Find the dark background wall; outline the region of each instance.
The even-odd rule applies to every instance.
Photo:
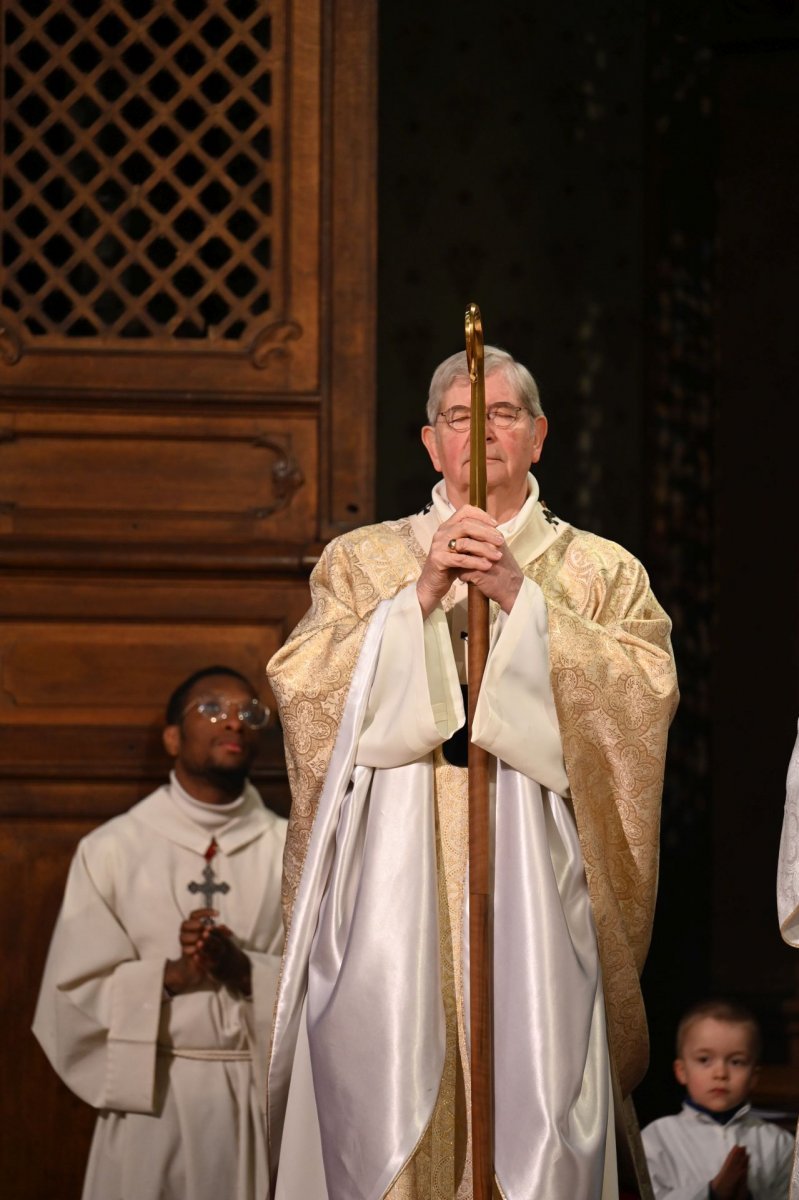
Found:
[[[438,360],[463,346],[463,313],[470,300],[481,305],[487,341],[504,346],[532,368],[552,427],[538,478],[548,505],[574,523],[624,543],[648,566],[656,592],[672,615],[683,699],[672,733],[664,803],[661,886],[653,944],[644,979],[653,1042],[652,1069],[636,1100],[644,1121],[675,1107],[680,1094],[670,1078],[673,1027],[684,1005],[710,991],[733,993],[752,1003],[766,1027],[766,1060],[787,1060],[785,1007],[797,990],[794,953],[782,945],[775,925],[774,876],[787,765],[799,713],[799,536],[797,524],[794,292],[799,256],[795,223],[799,161],[799,13],[793,0],[719,0],[709,5],[574,0],[557,8],[503,0],[491,5],[412,1],[380,7],[378,513],[390,517],[421,506],[434,479],[417,440],[429,377]]]
[[[393,447],[392,461],[379,484],[378,507],[385,515],[406,509],[412,494],[427,492],[430,477],[418,452],[418,429],[432,366],[463,344],[463,312],[471,299],[480,303],[487,341],[504,346],[531,366],[553,425],[540,480],[549,504],[601,532],[615,527],[619,540],[641,543],[640,508],[629,500],[641,485],[641,336],[643,176],[643,112],[641,102],[646,25],[640,16],[630,21],[619,6],[581,4],[581,11],[538,16],[539,6],[501,1],[487,20],[483,6],[471,1],[460,7],[416,2],[381,6],[379,412],[380,444]]]

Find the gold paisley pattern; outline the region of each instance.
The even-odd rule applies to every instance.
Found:
[[[553,544],[523,569],[541,588],[548,606],[551,679],[596,926],[604,980],[610,1044],[624,1094],[632,1090],[645,1071],[648,1053],[647,1029],[638,978],[648,949],[655,901],[660,803],[667,731],[678,697],[670,640],[670,622],[652,594],[643,567],[619,545],[565,526]],[[270,680],[281,710],[293,800],[284,863],[284,901],[288,923],[324,778],[366,628],[376,605],[418,577],[425,558],[406,519],[362,528],[329,544],[311,577],[312,608],[268,666]],[[448,1032],[444,1076],[433,1119],[411,1161],[386,1194],[392,1200],[468,1200],[472,1193],[468,1119],[468,1066],[462,990],[461,933],[468,848],[466,771],[449,766],[437,753],[435,768],[441,928],[442,991]]]
[[[630,1093],[645,1072],[648,1056],[646,1021],[638,980],[649,947],[657,881],[659,816],[667,730],[679,697],[670,642],[670,622],[650,591],[643,567],[621,548],[591,535],[569,531],[528,571],[541,585],[548,602],[551,676],[573,802],[596,923],[603,970],[610,1044],[624,1094]]]

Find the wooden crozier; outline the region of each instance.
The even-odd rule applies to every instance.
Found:
[[[471,1081],[471,1102],[474,1200],[491,1200],[493,1188],[493,1118],[491,896],[489,794],[489,753],[471,741],[473,719],[487,658],[489,601],[476,587],[468,586],[468,734],[469,846]],[[477,304],[470,304],[465,317],[466,350],[471,387],[470,460],[470,503],[485,510],[487,502],[484,349],[481,315]]]

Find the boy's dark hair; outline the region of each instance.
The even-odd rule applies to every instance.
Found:
[[[755,1061],[759,1063],[762,1046],[762,1037],[759,1023],[753,1012],[739,1001],[725,998],[711,998],[696,1003],[687,1010],[679,1021],[676,1034],[676,1057],[681,1058],[686,1037],[690,1027],[700,1020],[708,1018],[732,1024],[745,1024],[750,1026],[752,1033],[752,1050]]]
[[[203,668],[196,671],[185,680],[175,689],[170,697],[166,707],[166,720],[168,725],[179,725],[182,719],[186,705],[186,698],[196,684],[205,677],[219,675],[234,678],[244,683],[251,692],[253,697],[257,695],[250,680],[237,670],[226,666],[216,665]]]

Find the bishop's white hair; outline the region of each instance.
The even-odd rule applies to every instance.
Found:
[[[531,419],[544,415],[536,382],[526,367],[516,361],[508,352],[493,346],[484,346],[484,372],[486,377],[499,371],[504,373],[519,403],[528,410]],[[453,384],[470,380],[465,349],[452,355],[436,368],[431,380],[427,405],[427,416],[429,424],[434,425],[439,414],[443,397]]]

